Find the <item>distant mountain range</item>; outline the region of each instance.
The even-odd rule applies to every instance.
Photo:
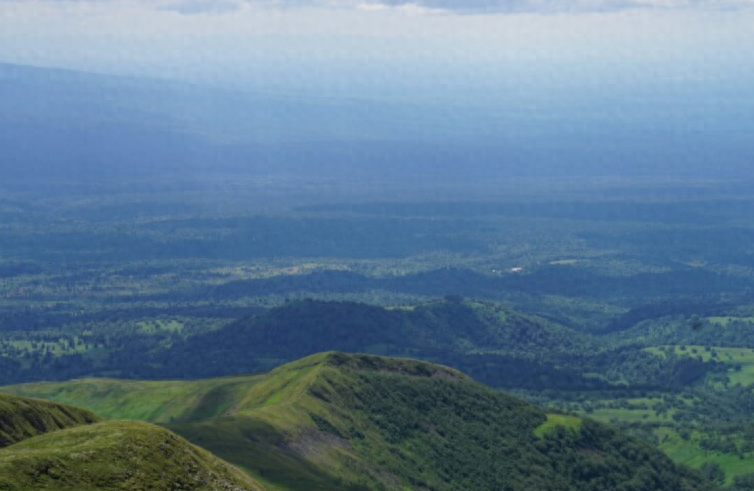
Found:
[[[687,175],[748,176],[752,148],[747,137],[754,124],[745,118],[730,119],[729,101],[723,99],[703,112],[707,126],[716,130],[689,138],[677,129],[688,126],[689,94],[670,96],[663,105],[640,103],[629,105],[614,95],[609,105],[620,105],[621,119],[606,119],[587,93],[573,100],[554,100],[540,106],[504,93],[497,104],[463,105],[440,102],[419,104],[395,100],[318,97],[228,90],[181,83],[4,64],[0,63],[0,169],[5,179],[101,179],[106,177],[163,175],[189,172],[329,176],[343,180],[372,177],[398,181],[455,183],[459,180],[484,182],[516,176]]]

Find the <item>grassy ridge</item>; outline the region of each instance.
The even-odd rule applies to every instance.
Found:
[[[587,419],[546,413],[532,405],[484,387],[456,370],[415,360],[323,352],[277,368],[264,377],[245,381],[216,401],[221,407],[199,412],[190,391],[205,391],[213,384],[227,384],[230,379],[195,382],[134,383],[130,397],[142,401],[159,392],[180,386],[184,407],[172,414],[192,415],[165,425],[195,444],[232,463],[272,491],[365,491],[389,489],[431,489],[439,491],[508,489],[512,491],[547,490],[570,491],[600,491],[623,488],[638,491],[699,491],[712,489],[696,475],[676,465],[649,446]],[[134,416],[133,404],[113,404],[127,393],[102,390],[99,397],[114,399],[89,403],[109,408],[110,417]],[[40,387],[56,398],[70,393],[62,385],[34,384],[18,390],[40,394]],[[96,394],[86,384],[107,384],[102,380],[71,382],[80,394]],[[151,411],[145,412],[152,419],[164,418]]]
[[[164,423],[170,429],[239,468],[271,491],[367,491],[387,489],[453,491],[472,489],[477,491],[512,490],[603,491],[607,489],[630,489],[634,491],[699,491],[712,489],[696,475],[675,465],[658,451],[590,420],[547,413],[521,400],[489,389],[454,369],[415,360],[331,353],[316,354],[280,367],[264,376],[239,377],[191,382],[74,381],[68,384],[32,384],[14,388],[18,392],[61,398],[74,395],[89,406],[107,408],[109,418],[144,417]],[[220,386],[224,397],[199,400],[198,395],[212,392]],[[179,395],[174,405],[165,405],[171,392]],[[164,407],[173,418],[172,423],[159,413]]]
[[[113,422],[75,428],[29,439],[0,451],[0,488],[16,491],[124,491],[128,490],[243,491],[263,491],[262,487],[243,473],[216,458],[208,452],[194,446],[169,431],[149,424],[137,422]]]
[[[74,407],[38,400],[16,397],[0,394],[0,448],[5,447],[29,438],[46,433],[76,426],[90,424],[100,420],[97,416],[88,411]]]
[[[136,381],[105,379],[85,379],[53,383],[34,383],[1,388],[3,391],[14,395],[43,398],[86,408],[109,420],[138,420],[156,423],[164,423],[196,420],[219,416],[241,400],[246,392],[264,377],[251,375],[192,381]]]

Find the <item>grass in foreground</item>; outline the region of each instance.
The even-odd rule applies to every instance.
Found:
[[[88,411],[74,407],[38,400],[17,397],[0,394],[0,448],[10,445],[29,438],[49,432],[86,424],[90,424],[100,420],[97,416]]]
[[[136,490],[231,491],[263,491],[262,487],[243,473],[165,429],[145,423],[135,422],[112,422],[79,427],[39,436],[0,450],[0,488],[16,491],[132,491]]]

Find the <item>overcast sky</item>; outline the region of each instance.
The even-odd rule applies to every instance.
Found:
[[[409,88],[426,96],[428,86],[439,94],[464,87],[468,94],[509,83],[533,85],[657,83],[672,84],[732,84],[748,82],[754,70],[754,0],[243,0],[0,0],[0,61],[121,73],[186,78],[222,84],[284,90],[388,93]]]

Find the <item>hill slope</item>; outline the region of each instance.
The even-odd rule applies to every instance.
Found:
[[[79,408],[38,400],[0,394],[0,448],[5,447],[35,436],[54,431],[94,423],[100,419],[92,413]]]
[[[65,382],[47,382],[23,384],[1,388],[4,392],[20,396],[35,397],[87,408],[103,418],[114,420],[120,419],[145,421],[156,423],[191,421],[219,416],[243,398],[249,389],[264,379],[264,375],[250,375],[190,381],[143,381],[104,379],[78,379]]]
[[[354,302],[295,301],[255,316],[240,320],[224,328],[177,343],[165,352],[139,363],[145,378],[199,378],[270,370],[274,367],[318,352],[335,351],[415,358],[454,367],[495,388],[539,390],[547,389],[574,390],[608,389],[614,384],[627,384],[640,388],[675,388],[693,383],[704,375],[707,366],[696,360],[659,359],[627,343],[617,343],[612,338],[587,334],[538,317],[522,314],[496,304],[466,300],[451,296],[442,301],[429,302],[408,308],[385,308]],[[595,372],[603,376],[592,377]]]
[[[282,457],[293,457],[325,471],[345,489],[524,490],[582,490],[626,489],[656,491],[710,489],[698,477],[677,466],[658,451],[592,421],[548,415],[541,410],[518,399],[488,389],[455,370],[418,361],[332,353],[311,356],[272,371],[265,382],[254,387],[228,420],[175,427],[208,446],[211,432],[232,420],[266,426],[272,432],[277,443],[266,448]],[[257,469],[262,474],[275,475],[275,468]]]
[[[180,414],[191,415],[166,426],[172,430],[247,472],[271,490],[309,491],[434,490],[586,491],[612,489],[639,491],[699,491],[713,489],[694,473],[676,465],[654,448],[594,422],[568,416],[549,414],[519,399],[486,388],[456,370],[420,361],[334,353],[316,354],[281,367],[235,391],[226,399],[219,399],[222,411],[209,408],[203,414],[192,409],[197,398],[189,397],[192,390],[203,392],[208,386],[192,382],[163,382],[166,392],[178,391],[186,405]],[[123,392],[101,390],[97,396],[94,388],[102,380],[72,382],[79,392],[66,392],[60,384],[26,385],[25,390],[42,387],[54,395],[86,394],[80,402],[109,409],[113,419],[131,414],[131,404],[109,404],[114,399],[125,403]],[[132,400],[146,400],[153,391],[152,383],[133,382]],[[151,419],[165,419],[151,411]],[[81,384],[90,384],[90,388],[81,392]]]
[[[146,423],[130,422],[118,422],[79,427],[33,438],[0,450],[0,489],[19,491],[53,490],[58,491],[163,490],[216,491],[262,491],[262,487],[241,472],[166,430]]]
[[[524,315],[497,305],[452,299],[433,302],[406,309],[387,309],[360,303],[311,301],[292,302],[259,315],[241,320],[222,329],[177,344],[153,362],[160,365],[157,377],[208,377],[266,370],[308,355],[331,350],[417,358],[456,367],[495,387],[543,388],[554,384],[561,386],[593,387],[600,384],[599,380],[585,378],[559,363],[599,350],[599,343],[586,335],[536,317]]]

